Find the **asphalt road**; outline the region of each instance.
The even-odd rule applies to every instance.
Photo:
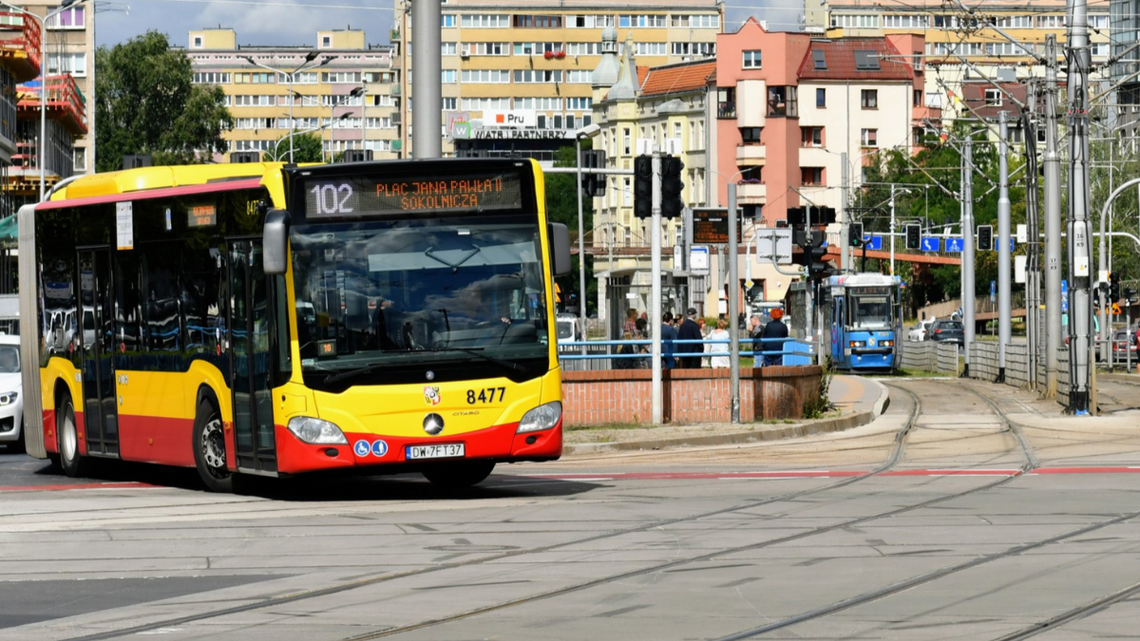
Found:
[[[1005,387],[947,380],[891,380],[891,407],[871,425],[830,435],[775,443],[582,457],[547,464],[503,466],[482,486],[465,492],[441,492],[417,477],[313,478],[264,485],[241,497],[200,492],[193,471],[109,464],[87,479],[67,479],[25,456],[0,453],[0,640],[101,639],[154,636],[166,639],[320,640],[409,639],[908,639],[1133,638],[1140,615],[1140,420],[1123,404],[1110,418],[1063,418],[1052,404]]]

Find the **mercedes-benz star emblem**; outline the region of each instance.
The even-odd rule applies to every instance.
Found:
[[[430,435],[436,435],[442,432],[444,428],[444,419],[438,414],[432,413],[425,416],[423,423],[423,430]]]

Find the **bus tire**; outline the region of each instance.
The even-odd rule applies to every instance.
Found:
[[[424,469],[422,473],[426,479],[436,486],[452,489],[471,487],[485,480],[491,473],[495,467],[495,463],[491,461],[469,460],[442,464]]]
[[[61,397],[56,414],[56,429],[58,441],[60,466],[67,477],[77,477],[85,475],[88,465],[79,452],[79,439],[72,399],[68,393]]]
[[[233,479],[234,475],[226,466],[226,456],[224,432],[220,413],[209,399],[204,399],[199,402],[196,414],[192,438],[196,468],[203,483],[209,492],[228,493],[233,491],[234,486]]]

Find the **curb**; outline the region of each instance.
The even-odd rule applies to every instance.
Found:
[[[721,434],[696,435],[687,437],[666,438],[607,443],[564,444],[563,449],[563,457],[614,451],[647,450],[657,450],[670,447],[728,445],[788,439],[844,430],[868,424],[881,413],[862,411],[839,417],[777,427],[755,431],[734,432]],[[876,407],[877,411],[880,403],[887,404],[885,386]]]
[[[883,414],[890,405],[890,401],[889,392],[884,384],[874,381],[880,390],[880,395],[876,402],[874,403],[872,411],[872,420]],[[871,381],[874,379],[866,379],[865,380]]]

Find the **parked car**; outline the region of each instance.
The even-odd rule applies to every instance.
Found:
[[[22,405],[23,399],[20,369],[19,336],[0,334],[0,445],[6,445],[10,451],[14,448],[18,451],[23,451],[24,445]]]
[[[926,340],[927,334],[931,325],[936,322],[936,318],[932,317],[921,321],[908,332],[907,340],[915,342],[919,342]]]
[[[1121,329],[1114,332],[1112,344],[1113,354],[1114,361],[1120,362],[1127,361],[1130,357],[1133,362],[1136,362],[1137,356],[1137,350],[1136,337],[1134,333],[1125,329]]]
[[[926,335],[927,340],[939,342],[955,342],[960,348],[964,343],[964,328],[961,321],[949,320],[938,320],[932,324]]]

